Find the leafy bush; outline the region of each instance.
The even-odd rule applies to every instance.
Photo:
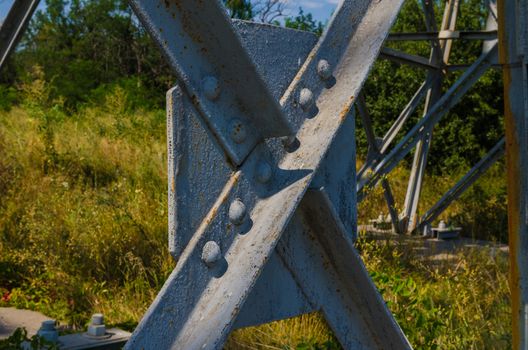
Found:
[[[35,335],[30,338],[27,335],[27,331],[23,328],[17,328],[13,334],[9,337],[5,339],[0,340],[0,350],[17,350],[22,349],[41,350],[58,350],[58,346],[37,335]]]

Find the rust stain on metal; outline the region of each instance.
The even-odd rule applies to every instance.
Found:
[[[498,19],[499,60],[503,65],[504,99],[505,130],[506,142],[507,178],[509,244],[511,305],[512,307],[512,349],[520,349],[521,334],[520,333],[520,313],[521,307],[520,284],[520,274],[518,266],[518,256],[520,228],[520,212],[521,208],[519,206],[521,193],[520,174],[520,161],[519,157],[520,153],[519,141],[516,133],[517,125],[511,107],[510,92],[512,80],[509,62],[507,33],[506,32],[505,14],[506,10],[504,1],[499,1],[497,6],[499,14]]]
[[[350,96],[349,100],[347,102],[342,110],[339,115],[339,118],[340,122],[343,122],[346,117],[347,117],[351,107],[353,103],[355,98],[354,96]]]
[[[208,227],[213,221],[217,215],[219,210],[221,209],[229,198],[232,191],[240,179],[241,173],[237,172],[232,175],[230,179],[226,184],[219,197],[219,200],[215,204],[207,215],[202,222],[200,226],[203,227]]]

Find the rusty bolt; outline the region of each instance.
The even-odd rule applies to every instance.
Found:
[[[332,73],[330,65],[327,60],[322,59],[318,61],[317,68],[317,72],[320,77],[322,80],[326,80],[330,78],[332,75]]]
[[[214,77],[212,76],[208,76],[203,79],[203,90],[205,95],[207,99],[212,100],[213,100],[217,99],[220,93],[220,89],[218,80]]]
[[[300,91],[299,99],[299,103],[301,107],[303,110],[307,110],[312,106],[313,102],[313,94],[310,89],[304,88]]]
[[[218,244],[214,241],[210,241],[206,242],[203,248],[201,258],[204,263],[209,267],[211,267],[215,265],[222,257],[220,248]]]
[[[235,120],[232,120],[229,127],[231,139],[236,143],[239,144],[244,142],[247,136],[247,132],[245,127],[241,120],[237,119],[233,119]]]
[[[229,219],[233,224],[237,225],[241,225],[244,221],[246,214],[246,207],[243,202],[239,199],[237,197],[231,204],[229,208]]]

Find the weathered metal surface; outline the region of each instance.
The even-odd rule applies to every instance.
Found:
[[[411,349],[409,344],[378,293],[349,237],[335,212],[331,210],[331,203],[322,191],[309,190],[304,197],[298,212],[288,227],[276,250],[279,255],[292,272],[295,279],[316,308],[322,311],[328,323],[345,349]]]
[[[266,138],[291,135],[293,132],[282,113],[277,100],[272,97],[252,61],[244,49],[239,36],[232,27],[222,4],[218,1],[197,1],[189,0],[167,1],[145,1],[133,0],[129,2],[141,21],[161,48],[178,77],[180,83],[191,101],[217,138],[232,162],[237,165],[241,164],[257,143]],[[249,82],[251,89],[246,88]]]
[[[508,218],[510,255],[510,286],[512,298],[512,349],[528,349],[528,192],[528,60],[528,2],[524,0],[507,0],[498,2],[499,60],[503,66],[505,131],[506,137],[506,155],[508,174]]]
[[[362,84],[401,5],[401,1],[390,0],[382,3],[363,1],[345,1],[338,9],[327,31],[312,51],[281,99],[281,105],[291,124],[298,130],[295,141],[284,148],[280,140],[270,140],[257,146],[245,160],[239,170],[231,174],[223,189],[183,251],[174,271],[133,335],[127,348],[139,348],[154,344],[162,348],[216,348],[221,346],[263,269],[269,259],[284,229],[294,214],[307,189],[325,161],[332,161],[331,148],[347,118],[349,110]],[[223,257],[211,268],[200,261],[204,243],[212,241],[218,244]],[[245,221],[236,225],[229,222],[229,205],[236,200],[243,202],[248,211]],[[264,184],[259,181],[256,171],[263,160],[268,162],[273,170],[271,179]],[[308,108],[299,108],[299,92],[304,89],[310,89],[314,104]],[[323,58],[332,68],[332,78],[323,78],[316,67]],[[394,347],[407,347],[407,342],[400,341]],[[353,159],[354,149],[349,147],[349,157]],[[324,183],[325,176],[319,176],[320,182]],[[350,215],[355,220],[354,209]],[[349,344],[346,337],[341,342]],[[344,310],[333,310],[340,314]]]
[[[167,93],[167,129],[169,182],[169,249],[174,258],[177,259],[220,193],[224,185],[232,174],[232,170],[226,162],[222,147],[218,144],[187,95],[178,86]],[[266,77],[265,83],[273,97],[278,100],[289,84],[317,41],[317,37],[311,33],[283,29],[278,27],[234,20],[233,25],[239,36],[243,45],[261,76]],[[289,43],[295,42],[296,46]]]
[[[15,0],[12,6],[0,27],[0,72],[7,61],[8,56],[15,50],[17,44],[25,31],[33,13],[37,7],[40,1],[38,0]]]

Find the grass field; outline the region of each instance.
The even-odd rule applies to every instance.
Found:
[[[67,111],[59,101],[49,101],[47,87],[38,77],[31,84],[21,88],[26,93],[22,104],[0,112],[0,272],[0,306],[13,306],[37,310],[77,328],[85,326],[93,312],[103,312],[108,323],[132,330],[175,265],[166,250],[167,219],[165,113],[161,110],[132,110],[125,90],[116,88],[109,92],[104,103],[97,106],[89,104],[75,112]],[[375,242],[361,237],[357,246],[373,279],[414,347],[420,349],[504,349],[510,346],[510,315],[507,256],[493,255],[487,250],[458,252],[455,261],[440,263],[419,258],[409,249],[393,241]],[[310,315],[234,332],[225,346],[229,349],[327,349],[340,348],[319,314]],[[505,188],[502,169],[499,163],[470,191],[445,214],[473,236],[505,239]],[[427,177],[424,206],[432,204],[461,173],[446,177]],[[378,188],[359,208],[360,223],[376,216],[381,211],[386,212]],[[405,191],[406,170],[400,167],[389,177],[400,203]]]

